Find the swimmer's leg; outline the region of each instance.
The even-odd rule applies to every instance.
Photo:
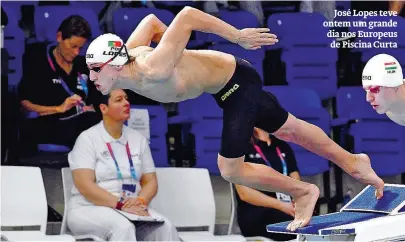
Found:
[[[316,126],[299,119],[290,114],[289,114],[288,118],[284,125],[279,130],[274,133],[275,136],[283,140],[295,143],[333,162],[343,169],[343,170],[356,179],[365,184],[369,184],[375,187],[377,191],[376,197],[378,198],[382,197],[383,193],[384,183],[382,179],[378,177],[371,167],[370,160],[368,156],[364,154],[353,154],[345,150],[328,137],[323,130]]]
[[[260,109],[256,126],[257,127],[269,133],[273,133],[277,137],[282,140],[295,143],[335,163],[353,177],[364,183],[372,185],[376,188],[376,194],[377,198],[381,197],[383,193],[384,183],[375,173],[371,167],[369,159],[367,155],[361,154],[356,155],[348,152],[339,146],[324,133],[323,130],[316,126],[299,119],[288,113],[283,109],[274,96],[262,90],[260,105]],[[289,229],[304,225],[308,222],[306,216],[313,212],[309,210],[312,206],[308,206],[302,198],[294,198],[296,205],[295,209],[296,213],[295,219],[288,227]],[[298,216],[302,214],[301,220]]]
[[[319,195],[319,189],[314,185],[300,181],[294,179],[279,173],[272,168],[265,165],[244,162],[244,155],[249,144],[249,140],[253,133],[254,124],[255,124],[259,106],[254,99],[249,100],[244,100],[244,103],[235,103],[225,108],[223,117],[224,121],[222,139],[221,151],[218,157],[218,164],[222,177],[230,182],[247,186],[258,190],[267,191],[280,192],[291,195],[300,204],[305,204],[309,207],[303,215],[297,215],[303,223],[302,226],[309,222],[313,209],[312,204],[315,205]]]
[[[294,232],[298,228],[307,225],[312,217],[314,208],[319,196],[319,188],[315,185],[303,182],[284,175],[280,173],[268,166],[254,163],[244,162],[244,157],[234,158],[226,158],[220,155],[218,157],[218,162],[222,177],[230,182],[247,186],[259,190],[266,191],[279,192],[291,195],[295,203],[295,220],[286,228]]]

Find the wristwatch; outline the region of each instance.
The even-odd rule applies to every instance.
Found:
[[[119,200],[118,200],[115,208],[118,210],[122,210],[121,209],[124,204],[124,198],[123,197],[119,197]]]

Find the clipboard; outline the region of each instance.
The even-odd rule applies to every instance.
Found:
[[[151,215],[152,216],[141,216],[134,214],[128,213],[120,210],[114,209],[121,214],[129,220],[133,222],[152,222],[163,223],[164,221],[165,220],[161,217],[155,214],[152,213],[154,212],[149,211]]]

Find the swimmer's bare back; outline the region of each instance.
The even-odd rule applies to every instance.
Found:
[[[174,67],[173,72],[170,77],[164,80],[155,80],[151,79],[146,72],[147,68],[144,64],[149,55],[154,49],[146,46],[141,46],[129,50],[129,55],[136,58],[133,62],[129,63],[131,72],[134,78],[123,83],[118,87],[130,89],[139,94],[154,100],[165,103],[170,102],[178,102],[199,97],[203,92],[214,94],[221,90],[231,78],[236,68],[236,62],[234,56],[229,54],[211,50],[184,50],[182,56],[179,61]]]
[[[217,93],[231,78],[236,66],[235,58],[231,55],[217,51],[207,50],[185,50],[192,31],[197,31],[215,34],[248,50],[254,51],[262,46],[275,44],[278,40],[274,34],[269,33],[269,28],[247,28],[239,30],[218,18],[191,7],[184,7],[176,16],[168,27],[152,16],[144,18],[127,41],[127,46],[135,60],[126,67],[131,69],[125,74],[133,77],[133,81],[127,78],[120,78],[120,88],[130,89],[139,94],[160,102],[177,102],[198,97],[204,92]],[[159,39],[156,49],[148,47],[153,39]]]

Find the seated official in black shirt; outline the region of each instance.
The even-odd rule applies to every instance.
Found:
[[[29,124],[25,131],[25,135],[36,144],[58,144],[72,147],[76,139],[81,132],[101,121],[101,114],[93,109],[100,103],[101,95],[96,89],[93,82],[89,81],[89,73],[84,56],[79,56],[80,51],[91,36],[91,30],[87,21],[80,16],[73,15],[64,20],[61,24],[56,34],[57,44],[38,43],[27,47],[23,60],[23,76],[19,86],[20,103],[25,111],[38,114],[38,118],[26,120]]]
[[[283,241],[295,239],[296,235],[289,235],[266,232],[266,225],[292,220],[294,219],[294,207],[290,196],[280,193],[260,191],[244,186],[235,184],[237,203],[237,219],[242,235],[246,237],[259,236],[266,237],[273,240],[279,241]],[[290,146],[285,142],[274,137],[259,129],[255,128],[251,141],[249,153],[245,157],[245,161],[271,166],[272,168],[281,173],[289,176],[300,181],[300,177],[294,154]]]

